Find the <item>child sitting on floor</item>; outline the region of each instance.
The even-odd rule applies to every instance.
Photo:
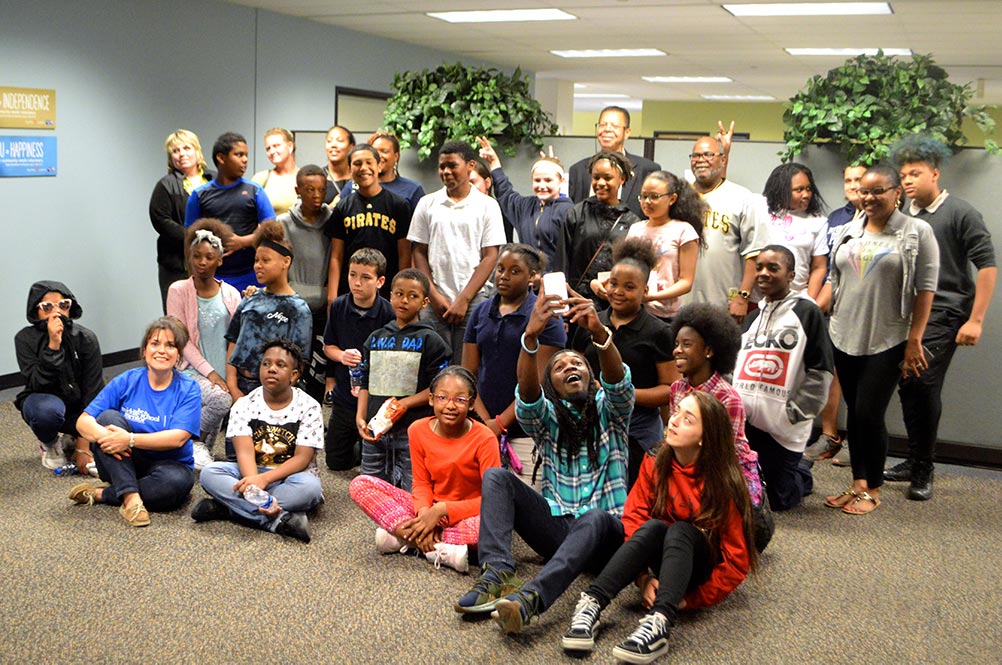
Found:
[[[500,466],[499,450],[493,433],[484,425],[468,417],[477,394],[476,381],[472,373],[460,366],[450,366],[442,370],[431,382],[429,400],[435,416],[417,420],[408,427],[413,471],[413,494],[397,488],[380,479],[361,474],[350,483],[349,492],[356,504],[380,526],[376,531],[376,548],[381,553],[404,552],[411,548],[420,549],[436,566],[444,564],[461,572],[468,571],[468,546],[477,544],[482,476],[487,469]]]

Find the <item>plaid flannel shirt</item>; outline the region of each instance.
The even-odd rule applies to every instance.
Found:
[[[598,465],[592,468],[586,446],[582,444],[568,460],[557,451],[558,427],[553,404],[543,395],[535,402],[527,403],[522,400],[516,387],[516,416],[524,431],[534,440],[542,458],[541,492],[549,505],[553,516],[569,515],[578,517],[595,507],[621,518],[627,494],[628,428],[635,401],[635,393],[629,368],[624,364],[625,377],[617,384],[608,384],[600,377],[601,387],[595,397],[599,416]],[[571,412],[577,413],[572,405]]]

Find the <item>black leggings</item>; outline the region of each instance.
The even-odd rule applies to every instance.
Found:
[[[605,608],[615,596],[641,573],[649,569],[656,571],[659,586],[652,609],[666,616],[670,625],[674,625],[677,618],[678,606],[686,593],[696,588],[708,579],[714,565],[707,536],[687,521],[669,524],[657,519],[651,519],[638,529],[620,548],[586,591]]]
[[[903,359],[906,343],[902,343],[876,355],[852,356],[835,349],[834,354],[835,366],[848,408],[847,428],[851,451],[851,464],[854,480],[865,480],[869,489],[876,489],[883,485],[883,471],[888,451],[888,436],[885,421],[886,411],[901,376],[900,364]]]

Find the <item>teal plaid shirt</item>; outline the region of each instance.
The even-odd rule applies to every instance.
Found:
[[[523,402],[516,387],[516,417],[525,432],[535,441],[542,459],[542,495],[548,503],[553,516],[569,515],[578,517],[595,507],[621,518],[627,495],[628,428],[635,401],[635,393],[629,368],[624,365],[625,377],[617,384],[607,384],[603,378],[596,399],[599,418],[598,465],[593,468],[590,463],[586,446],[582,444],[575,455],[568,460],[559,455],[557,448],[558,428],[553,404],[544,396],[532,403]]]

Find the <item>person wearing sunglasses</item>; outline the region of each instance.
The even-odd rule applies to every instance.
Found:
[[[834,362],[848,408],[847,431],[852,444],[851,466],[853,473],[853,485],[839,494],[826,497],[825,505],[851,515],[864,515],[879,507],[888,443],[885,421],[886,410],[900,379],[920,375],[928,369],[931,358],[922,343],[938,281],[939,249],[932,228],[927,222],[898,211],[903,190],[897,169],[881,165],[868,168],[858,190],[865,216],[840,227],[830,258],[831,306],[830,334],[834,349]]]
[[[102,359],[98,338],[94,332],[76,322],[82,315],[82,307],[66,285],[57,281],[38,281],[30,287],[27,302],[27,317],[29,324],[15,335],[16,358],[26,387],[15,397],[15,405],[37,439],[43,466],[48,469],[55,469],[67,463],[63,447],[71,451],[72,459],[80,470],[93,460],[88,443],[79,437],[75,424],[83,409],[103,388]]]

